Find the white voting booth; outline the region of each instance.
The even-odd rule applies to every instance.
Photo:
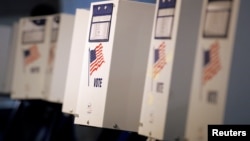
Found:
[[[219,0],[215,1],[209,0],[204,0],[198,40],[195,59],[194,72],[191,93],[190,98],[189,111],[187,115],[187,120],[185,133],[185,137],[189,140],[194,140],[198,138],[201,140],[207,140],[207,124],[223,124],[226,102],[227,98],[229,77],[231,68],[232,55],[234,50],[234,44],[236,28],[237,27],[238,15],[240,4],[240,0],[229,0],[225,1]]]
[[[19,20],[19,29],[17,42],[17,46],[15,56],[15,61],[12,91],[11,97],[15,99],[17,98],[19,99],[40,98],[45,97],[41,94],[43,90],[44,76],[45,68],[41,66],[46,64],[48,40],[45,38],[49,36],[49,23],[47,17],[43,17],[23,18]]]
[[[79,116],[75,118],[75,123],[78,124],[121,130],[134,131],[138,130],[140,112],[144,85],[146,69],[150,40],[155,5],[153,4],[132,1],[120,0],[112,1],[95,2],[91,3],[89,20],[87,33],[90,33],[87,37],[83,59],[82,67],[81,80],[78,98],[77,109]]]
[[[69,61],[67,73],[66,83],[65,87],[64,98],[62,106],[62,112],[70,114],[77,115],[76,112],[76,108],[78,95],[78,91],[80,86],[80,79],[81,73],[85,70],[82,70],[83,56],[84,56],[85,48],[85,42],[87,38],[87,28],[89,16],[89,10],[81,9],[76,9],[75,19],[74,23],[74,27],[71,46],[70,48]]]
[[[182,0],[157,0],[154,19],[154,24],[151,29],[152,29],[151,42],[148,62],[144,92],[143,101],[141,110],[140,123],[138,133],[145,136],[148,136],[159,139],[164,139],[165,129],[165,122],[167,118],[166,114],[171,80],[172,69],[174,61],[176,42],[178,38],[177,32],[179,27],[179,21],[181,8],[181,4]]]
[[[64,98],[64,94],[66,83],[67,70],[69,61],[69,57],[71,46],[73,32],[74,20],[75,16],[74,15],[66,14],[59,14],[48,17],[52,20],[52,24],[50,28],[52,32],[51,33],[50,39],[49,52],[47,60],[46,72],[45,89],[46,100],[53,102],[62,103]]]
[[[29,17],[21,18],[20,21],[17,46],[16,53],[14,74],[12,91],[13,90],[11,97],[14,99],[40,99],[53,102],[62,103],[63,101],[63,95],[68,64],[68,60],[71,41],[73,29],[74,16],[66,14],[56,14],[56,15]]]
[[[171,50],[167,51],[172,45],[167,43],[173,38],[165,39],[166,46],[160,47],[166,47],[166,54],[161,53],[157,56],[155,52],[151,54],[148,65],[152,68],[147,69],[150,73],[147,77],[144,94],[139,130],[139,134],[145,135],[156,139],[172,141],[176,140],[199,141],[207,141],[207,124],[223,124],[223,119],[227,94],[228,77],[230,68],[231,56],[233,49],[234,37],[239,5],[239,0],[202,0],[204,1],[194,0],[184,1],[176,0],[175,12],[178,12],[178,5],[181,7],[175,46],[174,56],[171,61]],[[159,58],[166,55],[166,65],[160,69],[161,73],[154,77],[156,71],[152,63],[154,59]],[[157,42],[153,32],[151,47],[152,49]],[[172,71],[170,75],[165,67],[171,68],[172,62]],[[160,12],[156,13],[156,29],[159,17],[157,17]],[[161,10],[161,4],[157,9]],[[174,35],[174,26],[172,36]],[[148,87],[152,84],[152,88]],[[193,19],[190,21],[190,16]],[[164,71],[166,74],[162,74]]]
[[[6,94],[10,92],[5,88],[8,87],[7,80],[8,80],[9,70],[8,63],[10,59],[10,54],[12,49],[11,42],[12,32],[13,30],[11,26],[0,25],[0,71],[0,93],[2,94]]]
[[[13,76],[14,68],[15,53],[17,45],[18,26],[19,26],[18,22],[15,22],[11,27],[12,29],[10,43],[10,49],[8,54],[6,55],[8,55],[7,68],[6,68],[7,70],[5,79],[5,83],[4,92],[7,93],[11,94],[13,92],[11,92]]]

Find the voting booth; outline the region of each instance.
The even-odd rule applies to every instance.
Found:
[[[70,114],[77,115],[76,112],[76,108],[78,95],[78,91],[80,86],[80,79],[81,73],[85,70],[82,70],[82,68],[83,58],[85,50],[85,42],[87,38],[87,28],[89,17],[89,10],[81,9],[76,9],[75,19],[74,24],[74,28],[72,37],[72,41],[70,49],[69,60],[68,68],[67,69],[66,82],[64,94],[64,98],[62,106],[62,112]]]
[[[0,25],[0,71],[1,69],[0,76],[0,93],[2,94],[6,94],[10,92],[8,88],[5,87],[8,87],[8,83],[9,69],[9,62],[11,58],[10,59],[12,48],[11,44],[12,32],[13,30],[11,26]]]
[[[141,110],[140,123],[138,131],[139,134],[150,137],[160,139],[164,139],[165,130],[166,126],[165,121],[168,119],[166,114],[169,96],[169,92],[171,81],[172,68],[175,61],[174,59],[175,53],[176,44],[176,40],[180,41],[177,32],[179,29],[179,21],[181,8],[181,4],[182,0],[157,0],[154,19],[154,25],[150,28],[152,29],[150,50],[148,60],[146,76],[143,99]]]
[[[48,40],[45,38],[49,36],[49,24],[48,20],[46,16],[42,16],[40,17],[31,17],[23,18],[19,20],[19,29],[17,41],[17,47],[15,55],[16,56],[15,61],[13,81],[13,85],[11,97],[15,99],[17,98],[20,99],[41,99],[45,96],[42,94],[44,81],[44,77],[45,67],[46,61],[47,56]]]
[[[14,99],[40,99],[44,100],[58,103],[62,103],[63,99],[63,95],[65,84],[69,53],[73,29],[74,16],[66,14],[56,14],[54,15],[45,16],[29,17],[21,18],[19,28],[17,47],[15,55],[15,65],[13,83],[13,91],[11,97]]]
[[[185,132],[185,137],[189,140],[193,140],[198,139],[203,140],[207,140],[207,124],[224,124],[224,119],[225,109],[227,98],[230,71],[231,69],[232,55],[234,51],[234,43],[237,24],[238,18],[238,14],[240,6],[240,0],[225,0],[227,1],[218,0],[214,1],[210,0],[204,0],[202,12],[202,16],[200,24],[199,34],[196,52],[194,68],[194,72],[190,97],[190,102],[188,108],[187,120]]]
[[[148,72],[145,87],[139,130],[139,134],[148,136],[151,140],[155,139],[172,141],[176,140],[199,141],[207,141],[207,126],[210,124],[223,124],[223,119],[227,94],[228,76],[230,71],[231,56],[233,49],[235,29],[236,25],[239,5],[239,0],[202,0],[204,1],[194,0],[184,1],[176,0],[175,8],[175,12],[181,7],[175,45],[175,50],[172,55],[170,51],[162,52],[171,47],[170,41],[172,38],[165,39],[165,44],[163,43],[156,45],[155,38],[156,33],[153,29],[153,33],[151,44],[152,52],[148,64]],[[157,16],[162,12],[156,12],[155,27],[155,31],[160,17]],[[165,56],[166,61],[161,61],[160,66],[156,62]],[[170,68],[172,63],[172,72],[167,73],[166,66]],[[162,10],[161,2],[158,2],[158,11]],[[173,26],[173,31],[171,35],[175,38],[174,34],[175,30]],[[175,18],[179,15],[175,13]],[[190,21],[190,16],[193,19]],[[174,53],[174,57],[171,60]],[[166,74],[162,74],[164,71]],[[149,87],[151,84],[152,88]]]
[[[10,94],[12,93],[11,88],[12,88],[12,84],[14,68],[15,53],[17,45],[17,39],[19,23],[18,22],[14,22],[12,26],[11,27],[12,31],[11,29],[11,34],[9,48],[9,53],[5,55],[7,55],[8,56],[7,67],[6,66],[7,71],[5,77],[5,83],[3,91],[6,93]]]
[[[79,93],[78,97],[77,110],[79,116],[74,119],[76,124],[115,129],[119,130],[136,131],[136,133],[138,129],[140,112],[143,92],[149,47],[155,5],[153,4],[132,1],[119,0],[115,1],[111,1],[95,2],[91,3],[89,20],[88,25],[88,34],[85,46],[82,67]]]
[[[64,98],[64,94],[66,83],[66,79],[69,60],[73,31],[74,21],[75,16],[73,15],[62,13],[64,14],[59,14],[53,15],[48,17],[52,23],[50,27],[51,34],[50,32],[49,46],[46,69],[45,80],[45,86],[44,90],[45,99],[49,101],[58,103],[62,103]]]

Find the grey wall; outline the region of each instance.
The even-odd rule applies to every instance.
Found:
[[[250,68],[250,45],[249,41],[250,33],[250,14],[249,16],[250,11],[249,7],[250,5],[250,1],[248,0],[242,0],[241,3],[241,8],[239,12],[238,22],[235,39],[235,43],[232,63],[231,70],[229,85],[228,90],[228,97],[226,106],[225,119],[225,124],[250,124]]]

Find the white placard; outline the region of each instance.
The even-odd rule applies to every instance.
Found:
[[[208,3],[206,15],[204,29],[204,36],[207,37],[226,37],[227,35],[227,33],[229,22],[231,11],[231,1],[220,1],[216,2],[217,1]]]
[[[109,35],[109,31],[110,23],[108,22],[105,22],[101,23],[96,23],[92,24],[90,36],[90,40],[107,40]]]
[[[23,34],[23,42],[25,43],[38,42],[42,42],[44,38],[44,30],[37,30],[35,31],[24,31]]]
[[[172,26],[173,17],[169,16],[171,17],[162,17],[157,19],[156,26],[155,37],[160,37],[158,38],[163,37],[169,37],[171,36]]]
[[[22,24],[23,28],[22,35],[22,42],[25,44],[30,43],[34,43],[43,42],[45,34],[45,31],[46,19],[42,18],[40,19],[29,19],[23,20]]]

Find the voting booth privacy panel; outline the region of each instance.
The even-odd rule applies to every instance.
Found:
[[[142,105],[141,109],[140,124],[139,128],[138,133],[145,136],[148,136],[159,139],[164,139],[165,127],[165,121],[167,118],[166,112],[167,110],[167,103],[169,95],[169,89],[171,81],[172,67],[174,62],[175,48],[177,37],[178,39],[177,31],[179,27],[178,25],[180,15],[181,7],[181,0],[169,0],[171,1],[163,0],[158,0],[156,4],[154,20],[154,24],[151,29],[152,29],[151,42],[148,61],[146,77],[144,89],[144,93]]]
[[[240,5],[240,0],[228,0],[224,1],[220,0],[215,1],[209,0],[205,0],[203,6],[202,16],[200,25],[199,34],[196,52],[193,79],[189,107],[189,111],[187,115],[187,119],[185,137],[189,140],[194,140],[198,138],[201,140],[207,140],[207,124],[223,124],[227,94],[230,70],[231,70],[232,55],[234,50],[234,41],[238,18],[238,13]]]
[[[75,123],[77,124],[93,126],[114,129],[132,131],[137,131],[138,129],[141,104],[144,86],[145,77],[152,25],[155,5],[153,4],[131,1],[116,0],[118,1],[111,1],[95,2],[91,3],[89,20],[87,33],[88,33],[84,52],[80,86],[78,98],[77,109],[79,116],[75,118]]]
[[[7,54],[8,58],[7,65],[6,69],[7,69],[5,80],[5,86],[3,91],[6,93],[10,94],[13,92],[11,91],[12,85],[13,75],[14,69],[15,53],[17,45],[17,41],[18,29],[19,25],[18,22],[16,22],[11,26],[12,30],[10,40],[9,53]]]
[[[78,96],[78,92],[80,85],[80,77],[82,72],[87,70],[82,70],[83,58],[85,50],[85,42],[87,38],[87,31],[89,15],[89,10],[81,9],[76,9],[75,19],[74,24],[74,28],[72,37],[72,41],[70,49],[69,60],[69,64],[68,64],[65,89],[64,94],[64,98],[62,108],[62,112],[70,114],[77,115],[76,110],[77,100]]]
[[[152,34],[151,43],[151,52],[149,56],[147,77],[145,85],[143,101],[140,122],[138,133],[152,138],[171,141],[176,140],[200,141],[207,140],[207,124],[222,124],[225,107],[225,103],[227,91],[228,79],[233,48],[234,37],[239,1],[235,0],[206,0],[202,1],[192,0],[189,1],[171,0],[163,7],[165,1],[157,1],[157,7],[155,17],[155,23]],[[163,10],[170,15],[170,13],[175,16],[164,16],[165,20],[164,29],[168,29],[169,34],[165,33],[169,37],[161,38],[157,38],[157,28],[162,17],[160,15]],[[171,26],[165,23],[170,23],[171,17],[173,17],[173,23],[172,30],[169,30]],[[179,15],[179,24],[177,19]],[[189,20],[192,16],[192,21]]]
[[[11,45],[12,32],[13,30],[11,26],[0,25],[0,71],[1,69],[0,76],[0,93],[2,94],[6,94],[10,92],[8,88],[8,78],[10,69],[9,68],[9,62],[11,58],[11,52],[13,47]]]
[[[69,61],[69,57],[72,39],[74,20],[74,15],[64,14],[58,14],[50,17],[52,22],[51,29],[51,33],[49,51],[49,55],[47,59],[47,73],[45,83],[45,95],[47,95],[46,99],[49,101],[53,102],[62,103],[63,101],[66,82],[67,70]]]
[[[66,74],[66,70],[68,62],[69,47],[71,42],[74,16],[66,14],[56,14],[56,15],[29,17],[21,18],[19,22],[19,30],[18,35],[17,44],[14,73],[13,84],[11,97],[15,99],[40,99],[49,101],[53,102],[62,103],[63,99],[63,93],[65,85]]]
[[[14,98],[28,99],[29,98],[43,98],[42,93],[43,87],[43,81],[44,77],[42,77],[45,71],[41,66],[46,63],[46,58],[47,52],[46,52],[48,41],[44,38],[49,36],[49,27],[48,29],[49,23],[47,17],[43,17],[23,18],[19,20],[19,30],[18,34],[16,54],[13,80],[13,85],[11,97]],[[41,73],[36,73],[39,71]]]

